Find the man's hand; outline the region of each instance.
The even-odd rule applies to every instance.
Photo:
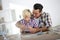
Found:
[[[35,28],[29,27],[29,31],[32,33],[36,33],[37,32]]]
[[[42,27],[41,30],[44,32],[50,30],[46,27]]]
[[[31,33],[35,33],[40,31],[44,32],[49,30],[48,29],[47,27],[38,28],[35,28],[29,27],[29,29]]]

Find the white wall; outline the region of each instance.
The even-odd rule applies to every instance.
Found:
[[[29,10],[32,10],[33,8],[33,4],[37,3],[41,3],[44,7],[43,11],[48,12],[50,14],[52,21],[52,26],[60,25],[60,21],[58,20],[60,20],[59,16],[60,12],[60,7],[59,3],[60,5],[60,0],[10,0],[10,3],[19,4],[17,5],[25,6],[32,9]]]
[[[9,0],[2,0],[2,3],[3,9],[0,13],[0,17],[4,17],[5,21],[5,22],[9,22],[5,24],[7,25],[5,25],[7,30],[8,30],[8,31],[7,35],[18,34],[20,33],[20,31],[15,25],[16,22],[10,22],[12,21],[11,10],[9,8]]]
[[[33,6],[33,4],[37,3],[41,3],[44,7],[43,11],[48,12],[50,14],[52,21],[53,25],[52,26],[60,25],[60,17],[59,19],[60,15],[59,16],[60,12],[60,7],[59,3],[60,5],[60,0],[2,0],[3,8],[3,10],[4,11],[0,12],[0,16],[1,16],[5,17],[5,21],[10,22],[8,21],[12,21],[10,10],[10,6],[9,8],[10,4],[9,6],[10,3],[17,5],[19,5],[19,7],[22,6],[21,7],[23,6],[23,8],[20,9],[20,7],[19,9],[20,11],[20,13],[17,13],[16,16],[19,17],[19,16],[17,15],[22,13],[22,9],[28,7],[26,8],[29,8],[32,12]],[[12,29],[10,33],[14,32],[12,31]],[[12,28],[13,29],[11,26],[10,30]],[[18,10],[18,9],[17,8],[17,10]],[[11,25],[12,25],[12,24],[11,23]],[[9,27],[10,27],[10,26],[9,25]],[[14,30],[15,30],[15,29],[14,28]]]

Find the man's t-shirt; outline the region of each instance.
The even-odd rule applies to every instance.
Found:
[[[35,17],[34,19],[38,25],[39,27],[39,18],[36,19]]]

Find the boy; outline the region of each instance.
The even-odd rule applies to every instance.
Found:
[[[29,9],[25,9],[24,11],[23,9],[23,18],[24,19],[20,20],[20,28],[22,31],[23,32],[30,32],[31,33],[32,32],[31,28],[36,28],[38,27],[38,25],[34,19],[31,19],[31,13]],[[34,29],[34,30],[35,30],[36,29]]]

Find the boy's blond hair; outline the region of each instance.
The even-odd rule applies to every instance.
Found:
[[[31,17],[31,11],[29,9],[25,9],[24,11],[23,9],[23,15],[22,13],[24,19],[25,16]]]

